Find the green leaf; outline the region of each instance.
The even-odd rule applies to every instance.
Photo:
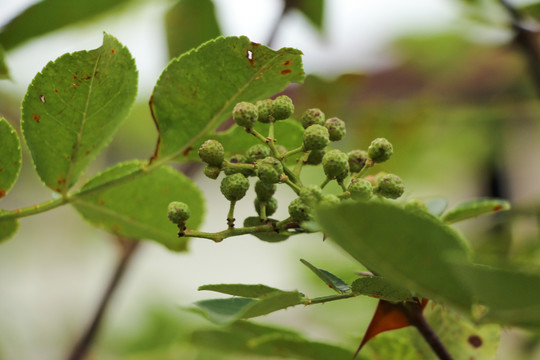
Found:
[[[196,229],[201,223],[204,211],[204,200],[200,190],[192,181],[182,174],[168,166],[162,166],[150,172],[146,172],[144,163],[136,160],[119,164],[102,172],[87,182],[80,191],[72,196],[73,205],[86,220],[113,233],[123,236],[136,239],[152,239],[174,250],[185,250],[187,242],[186,238],[177,238],[178,227],[167,219],[167,206],[172,201],[181,201],[189,205],[191,211],[191,215],[186,224],[188,228]]]
[[[439,305],[428,305],[424,313],[426,319],[454,359],[492,360],[496,357],[499,341],[500,327],[496,325],[477,326],[471,323],[461,316]],[[424,339],[415,328],[409,327],[404,329],[380,334],[370,341],[362,351],[368,358],[389,359],[395,358],[395,354],[400,354],[400,359],[407,360],[435,360],[439,359]]]
[[[540,19],[540,2],[535,2],[524,5],[519,8],[520,12],[524,13],[532,17],[537,20]]]
[[[458,273],[478,302],[488,307],[488,313],[481,319],[486,322],[497,322],[506,325],[540,329],[540,277],[539,273],[526,272],[509,267],[499,268],[482,265],[461,264],[456,266]]]
[[[304,259],[299,260],[305,265],[323,281],[331,288],[339,294],[343,294],[351,291],[351,287],[348,284],[338,277],[325,270],[318,268],[314,266]]]
[[[278,291],[283,291],[278,289],[264,285],[260,284],[253,285],[239,284],[211,284],[207,285],[199,286],[198,290],[208,290],[231,295],[244,297],[251,298],[257,298],[264,297],[271,293]]]
[[[442,198],[434,198],[425,202],[426,206],[428,209],[429,213],[436,216],[440,216],[446,209],[448,205],[448,203],[446,199]]]
[[[372,276],[368,277],[357,278],[352,284],[352,290],[354,294],[365,295],[389,301],[396,302],[408,301],[413,297],[410,291],[397,286],[383,278],[378,276]]]
[[[173,159],[190,151],[199,140],[210,135],[224,120],[231,116],[232,109],[239,101],[253,101],[267,97],[282,90],[291,82],[299,82],[303,80],[304,74],[299,50],[287,48],[275,51],[259,44],[250,42],[247,37],[229,37],[212,40],[170,62],[160,77],[153,92],[151,104],[160,136],[155,156]]]
[[[250,146],[261,143],[261,141],[246,132],[244,128],[235,125],[226,131],[213,134],[198,141],[193,145],[194,151],[190,151],[188,155],[177,160],[184,161],[200,161],[197,150],[205,140],[210,139],[218,140],[222,144],[227,155],[244,154]],[[282,145],[289,150],[296,148],[302,143],[304,130],[300,123],[291,119],[277,122],[274,127],[274,138],[277,140],[274,145]],[[265,136],[268,134],[269,125],[263,123],[257,122],[254,127],[257,131]],[[294,162],[296,158],[294,156],[290,158]]]
[[[471,298],[469,293],[463,289],[463,284],[453,272],[454,266],[447,261],[448,253],[467,262],[470,252],[463,239],[452,229],[431,215],[414,212],[408,212],[391,203],[374,201],[365,203],[345,203],[331,209],[318,209],[317,219],[326,233],[347,252],[371,271],[397,285],[408,289],[422,296],[449,302],[465,311],[470,310]]]
[[[19,138],[16,132],[6,119],[0,117],[0,142],[2,149],[0,157],[0,199],[6,195],[17,179],[20,171],[22,158],[21,149]]]
[[[200,45],[205,42],[221,35],[221,31],[217,19],[214,5],[211,0],[179,0],[167,13],[165,17],[165,26],[167,37],[167,42],[169,53],[169,58],[173,58],[182,54],[187,51]]]
[[[236,297],[224,299],[215,299],[198,301],[195,304],[197,308],[189,309],[218,324],[229,324],[241,319],[247,319],[264,315],[306,302],[302,294],[296,291],[288,292],[278,290],[261,299],[256,299],[241,297]]]
[[[66,0],[43,0],[29,7],[5,25],[0,33],[0,42],[7,51],[32,38],[41,36],[52,31],[56,30],[65,26],[93,18],[100,14],[104,13],[130,1],[131,0],[119,0],[115,1],[105,0],[80,0],[76,1]]]
[[[0,80],[5,79],[10,79],[9,72],[5,59],[5,52],[0,42]]]
[[[442,220],[447,224],[451,224],[457,222],[465,220],[482,215],[489,214],[510,209],[510,204],[508,201],[497,199],[476,199],[478,200],[467,201],[457,206],[442,216]]]
[[[125,117],[134,101],[137,87],[137,73],[134,62],[128,50],[124,47],[112,36],[105,34],[102,47],[91,51],[83,51],[63,55],[54,62],[50,62],[34,79],[28,89],[22,105],[22,130],[38,173],[43,182],[50,188],[60,193],[66,193],[90,163],[109,142]]]
[[[17,219],[12,219],[8,220],[0,220],[0,243],[1,243],[7,240],[13,236],[17,231],[19,227],[19,223]],[[0,209],[0,214],[5,211]]]
[[[308,19],[318,30],[322,32],[323,28],[324,12],[324,0],[301,0],[297,1],[292,1],[294,7],[304,14]]]

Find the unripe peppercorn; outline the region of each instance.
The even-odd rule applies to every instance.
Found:
[[[277,233],[273,231],[271,232],[255,233],[251,234],[263,241],[270,242],[278,242],[286,240],[290,236],[285,233]],[[264,221],[259,218],[261,217],[253,216],[251,217],[247,217],[244,221],[243,225],[246,227],[258,226],[263,225],[267,223],[277,223],[277,220],[272,219],[268,219]]]
[[[246,154],[247,158],[247,162],[254,162],[258,160],[263,159],[269,156],[270,156],[271,152],[270,148],[264,144],[257,144],[252,146],[247,150]]]
[[[307,221],[311,219],[311,207],[303,202],[301,198],[297,198],[291,202],[288,207],[288,211],[292,219],[297,222],[302,222]]]
[[[268,123],[274,120],[273,118],[272,111],[272,105],[273,101],[270,99],[263,99],[265,100],[260,100],[255,103],[257,107],[258,113],[258,121],[262,123]]]
[[[387,139],[383,138],[378,138],[373,140],[370,145],[368,149],[368,155],[375,163],[379,163],[387,161],[391,157],[393,153],[393,148],[391,143]]]
[[[303,187],[300,189],[299,196],[305,204],[307,204],[311,206],[315,206],[317,204],[321,201],[323,197],[323,193],[321,188],[317,185],[312,184]]]
[[[272,157],[266,157],[257,163],[257,174],[259,178],[262,182],[269,183],[277,183],[280,181],[280,177],[283,173],[283,167],[280,161]]]
[[[191,214],[190,210],[188,205],[182,202],[174,201],[168,205],[168,216],[169,220],[175,224],[179,225],[183,225],[189,218]]]
[[[329,133],[329,137],[330,141],[338,141],[342,139],[345,135],[346,133],[346,129],[345,122],[338,118],[334,117],[325,121],[324,126],[328,129]]]
[[[236,124],[242,127],[248,128],[252,128],[254,124],[257,120],[258,116],[257,106],[251,103],[247,102],[240,102],[234,107],[233,112],[233,119]]]
[[[329,179],[333,179],[342,180],[348,176],[349,168],[348,155],[336,149],[334,149],[327,152],[324,156],[322,162],[324,171],[326,175]]]
[[[220,167],[224,159],[224,149],[221,143],[216,140],[210,139],[207,140],[199,147],[198,154],[201,160],[206,163],[212,166]]]
[[[321,164],[323,157],[326,152],[325,150],[311,150],[311,151],[308,156],[308,160],[307,158],[306,163],[308,165],[317,165]]]
[[[358,150],[353,150],[348,153],[347,153],[349,161],[350,171],[351,173],[355,173],[361,171],[364,167],[368,158],[368,154],[366,151],[360,150],[356,149]]]
[[[376,188],[375,191],[376,194],[386,198],[393,199],[397,199],[403,194],[404,190],[404,185],[402,180],[399,176],[392,174],[387,174],[380,179]]]
[[[302,126],[306,129],[310,126],[315,124],[320,125],[324,125],[325,121],[325,115],[320,109],[316,108],[312,108],[307,110],[302,114],[301,119]]]
[[[364,201],[368,200],[372,197],[373,193],[373,188],[372,183],[365,179],[352,179],[347,189],[350,193],[353,200],[360,201]]]
[[[287,119],[293,114],[294,110],[294,106],[292,101],[287,95],[282,95],[274,99],[272,103],[272,112],[271,110],[272,115],[276,121],[281,120]]]
[[[258,199],[262,201],[269,201],[272,197],[274,194],[276,190],[276,185],[272,183],[266,183],[259,180],[258,180],[255,185],[255,192],[257,196]]]
[[[329,143],[329,136],[328,129],[321,125],[314,124],[305,129],[303,137],[303,144],[304,150],[321,150],[325,148]]]
[[[238,201],[244,197],[249,187],[249,182],[247,178],[243,175],[239,173],[229,175],[223,178],[221,182],[220,189],[223,195],[230,201]]]
[[[276,212],[278,204],[276,199],[272,197],[267,201],[265,201],[266,206],[265,207],[266,216],[270,216]],[[258,198],[257,197],[254,201],[255,211],[256,209],[257,214],[261,215],[261,208],[260,208],[262,201]]]
[[[319,206],[323,207],[330,206],[334,206],[340,204],[341,201],[336,195],[332,194],[324,194],[320,203],[319,202]]]
[[[204,168],[204,175],[211,179],[217,179],[221,171],[221,168],[219,167],[208,165]]]

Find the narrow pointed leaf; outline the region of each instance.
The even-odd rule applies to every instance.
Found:
[[[510,204],[508,201],[497,199],[480,199],[478,200],[468,201],[457,206],[442,216],[442,219],[445,223],[450,224],[479,216],[510,209]]]
[[[364,277],[356,279],[352,284],[352,290],[354,294],[365,295],[388,301],[399,302],[407,301],[411,300],[413,296],[409,291],[394,284],[381,277],[375,276],[370,277]]]
[[[320,209],[317,213],[317,219],[326,234],[352,256],[373,272],[400,286],[408,289],[420,295],[451,303],[467,312],[472,301],[471,294],[466,291],[462,282],[453,272],[454,265],[448,262],[447,255],[452,254],[465,262],[469,261],[470,251],[462,238],[452,229],[433,216],[414,212],[408,212],[397,206],[386,202],[368,202],[366,203],[345,203],[331,209]]]
[[[221,35],[221,31],[216,17],[215,6],[211,0],[178,0],[174,6],[167,12],[165,19],[165,26],[167,37],[167,42],[169,54],[169,58],[174,58],[191,49],[197,47],[205,42]]]
[[[27,8],[8,23],[4,25],[0,33],[0,43],[4,45],[6,51],[10,50],[15,47],[34,37],[38,37],[68,25],[76,23],[93,18],[114,8],[116,8],[132,0],[118,0],[114,1],[106,0],[80,0],[76,1],[66,0],[44,0],[38,2]]]
[[[343,294],[351,291],[351,287],[348,284],[338,277],[325,270],[318,268],[314,266],[304,259],[299,260],[305,265],[323,281],[332,289],[338,293]]]
[[[14,235],[17,231],[19,227],[19,221],[16,219],[11,219],[9,220],[0,220],[0,243],[6,241]],[[4,211],[0,209],[0,214]]]
[[[22,130],[36,169],[42,181],[50,188],[60,193],[65,193],[76,181],[89,164],[110,141],[131,107],[135,98],[137,86],[137,73],[134,62],[128,50],[113,37],[105,33],[102,47],[91,51],[82,51],[64,55],[45,66],[41,73],[37,74],[28,89],[22,105]]]
[[[172,61],[163,72],[154,89],[151,104],[160,136],[156,150],[155,158],[164,157],[173,159],[189,152],[199,140],[210,135],[224,120],[231,116],[231,112],[236,103],[243,101],[253,101],[270,96],[282,90],[291,82],[302,82],[304,74],[299,50],[288,48],[275,51],[259,44],[250,42],[247,37],[228,37],[212,40]]]
[[[193,311],[200,314],[216,324],[229,324],[241,319],[246,319],[260,316],[268,314],[272,312],[288,308],[305,302],[303,295],[297,291],[289,292],[277,291],[263,298],[259,299],[240,297],[236,297],[224,299],[215,299],[199,301],[195,303],[196,307]]]
[[[20,171],[22,158],[19,138],[16,132],[10,124],[5,119],[0,117],[0,142],[1,146],[0,163],[0,200],[6,195],[13,185],[18,177]]]
[[[278,291],[285,292],[275,288],[260,284],[253,285],[239,284],[211,284],[207,285],[199,286],[198,290],[208,290],[231,295],[244,297],[251,298],[259,298],[264,297],[271,293]]]
[[[201,223],[204,210],[204,201],[201,192],[193,182],[181,173],[167,166],[162,166],[150,172],[145,171],[144,163],[139,161],[132,161],[119,164],[102,172],[85,184],[80,191],[73,196],[73,205],[84,218],[93,224],[113,233],[136,239],[149,239],[154,240],[174,250],[185,250],[187,239],[177,237],[178,227],[167,219],[167,206],[172,201],[182,201],[189,205],[191,211],[191,215],[186,224],[188,228],[197,228]]]

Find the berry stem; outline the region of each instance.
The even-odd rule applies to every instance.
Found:
[[[325,189],[324,188],[331,180],[331,179],[327,177],[321,184],[320,187],[321,189]]]
[[[283,159],[283,160],[291,156],[304,151],[303,147],[301,146],[297,148],[289,151],[281,155],[281,159]]]
[[[297,163],[294,170],[293,171],[294,174],[299,177],[302,169],[309,156],[310,151],[306,151],[305,153],[304,151],[300,158],[297,159]]]
[[[288,176],[283,176],[281,182],[285,183],[291,187],[296,194],[299,195],[301,189],[300,186],[299,186],[293,182],[291,180]]]
[[[228,161],[224,161],[223,164],[223,169],[234,169],[241,170],[245,169],[248,170],[252,170],[256,167],[252,164],[234,163],[232,163]]]
[[[267,203],[265,202],[261,202],[260,205],[260,219],[264,221],[268,220],[267,219],[266,212],[266,207]]]
[[[351,180],[354,179],[360,178],[368,169],[374,166],[374,164],[373,160],[369,159],[368,159],[364,165],[364,166],[360,171],[355,173],[351,176]]]
[[[229,211],[227,215],[227,224],[229,229],[235,228],[234,227],[234,220],[235,222],[234,216],[234,212],[236,201],[231,201],[230,204]]]
[[[253,128],[246,128],[246,132],[247,132],[253,135],[262,142],[266,144],[268,144],[271,142],[272,142],[270,138],[265,137],[256,130]]]

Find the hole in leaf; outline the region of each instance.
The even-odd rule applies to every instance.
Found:
[[[248,60],[252,61],[253,59],[253,52],[251,50],[247,50],[247,56]]]

